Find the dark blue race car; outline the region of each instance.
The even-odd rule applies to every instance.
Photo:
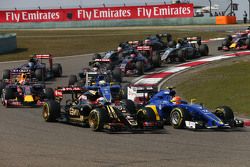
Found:
[[[20,65],[20,66],[13,69],[12,70],[28,70],[31,72],[32,78],[36,78],[40,81],[42,81],[57,77],[61,77],[62,75],[62,68],[61,64],[55,63],[53,63],[53,60],[52,55],[33,55],[29,60],[27,63]],[[11,70],[7,69],[2,72],[2,79],[10,79],[10,72]]]
[[[217,107],[214,112],[204,107],[202,104],[188,103],[186,101],[182,101],[179,96],[175,96],[175,91],[171,88],[168,90],[162,90],[157,93],[151,97],[149,101],[145,102],[146,98],[150,98],[150,91],[145,88],[138,91],[137,92],[140,97],[141,95],[141,100],[144,100],[145,105],[138,111],[142,113],[141,115],[146,119],[153,120],[160,120],[166,123],[170,123],[173,127],[178,129],[186,127],[192,129],[207,128],[211,129],[220,128],[226,128],[243,127],[244,124],[243,121],[235,119],[234,114],[231,108],[226,106]],[[135,102],[137,97],[135,95]]]

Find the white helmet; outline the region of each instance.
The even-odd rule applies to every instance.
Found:
[[[121,52],[122,51],[122,47],[119,46],[117,49],[118,52]]]
[[[99,85],[105,85],[106,83],[106,81],[104,80],[100,80],[99,83]]]
[[[105,103],[105,98],[103,97],[101,97],[97,99],[97,102],[103,104]]]

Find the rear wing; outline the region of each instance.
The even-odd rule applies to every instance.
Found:
[[[190,43],[195,43],[193,44],[197,43],[199,46],[201,43],[201,37],[187,37],[187,41]]]
[[[106,58],[104,59],[94,59],[94,60],[89,62],[89,66],[91,66],[96,63],[98,62],[99,63],[107,63],[111,62],[111,60]]]
[[[42,59],[52,59],[52,55],[48,54],[35,54],[34,53],[33,58]]]
[[[134,47],[138,46],[139,45],[143,44],[143,42],[139,40],[135,40],[137,41],[128,41],[127,43],[133,46]]]
[[[57,87],[59,88],[55,89],[54,94],[56,98],[56,99],[60,100],[62,99],[64,94],[70,94],[72,95],[72,99],[76,97],[77,94],[81,94],[86,92],[88,90],[82,87]]]
[[[138,46],[136,49],[139,51],[151,51],[152,49],[152,47],[150,46]]]
[[[49,61],[50,70],[52,70],[52,66],[53,62],[51,61],[53,61],[52,56],[51,54],[35,54],[31,57],[33,58],[40,59],[42,61],[44,59],[48,59]]]
[[[136,102],[137,103],[144,103],[148,101],[149,99],[147,98],[153,95],[153,94],[157,93],[157,88],[152,86],[144,86],[130,85],[127,89],[127,99],[129,99]]]

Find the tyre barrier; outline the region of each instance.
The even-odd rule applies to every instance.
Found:
[[[17,49],[16,34],[14,33],[10,33],[12,34],[0,34],[0,54],[11,52],[16,50]]]

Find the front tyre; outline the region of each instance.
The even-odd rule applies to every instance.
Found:
[[[138,109],[137,116],[137,121],[139,128],[143,128],[144,126],[144,122],[156,122],[156,116],[152,108],[146,107],[143,108],[139,110]]]
[[[61,77],[62,75],[62,68],[61,64],[53,64],[52,66],[52,70],[54,73],[55,77]]]
[[[60,116],[60,103],[56,102],[58,101],[50,100],[52,101],[49,101],[45,103],[44,102],[43,108],[42,115],[45,121],[48,122],[55,122],[57,118],[58,119]]]
[[[103,108],[98,108],[93,110],[92,110],[89,115],[89,124],[90,128],[94,131],[99,131],[103,130],[105,124],[108,123],[108,115],[107,111]]]
[[[173,127],[173,128],[177,129],[181,129],[185,127],[185,121],[188,120],[188,114],[187,110],[186,110],[182,108],[177,108],[179,107],[175,108],[171,111],[170,116],[170,122]]]
[[[225,123],[227,123],[231,125],[232,126],[234,122],[234,115],[233,111],[230,107],[226,106],[219,106],[221,107],[217,107],[215,110],[214,114],[218,117]]]
[[[139,75],[143,75],[144,73],[144,63],[142,61],[138,61],[137,63],[136,61],[136,66],[138,76]]]

